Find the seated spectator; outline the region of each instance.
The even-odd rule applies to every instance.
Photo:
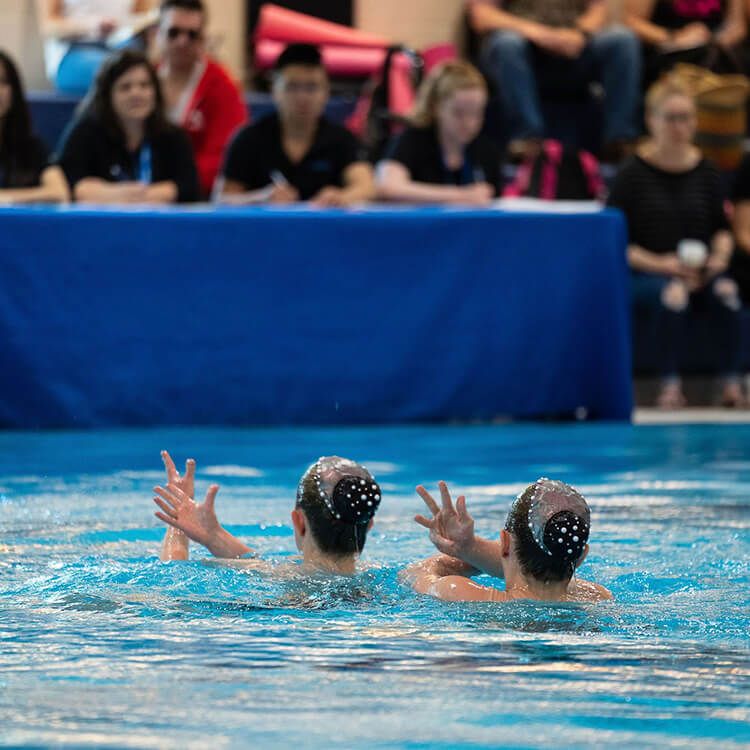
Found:
[[[501,159],[499,151],[491,141],[480,133],[487,101],[486,84],[479,71],[467,62],[451,61],[437,66],[424,81],[418,93],[418,100],[411,127],[397,137],[378,168],[377,180],[379,194],[383,199],[424,203],[451,203],[475,205],[486,205],[501,192]]]
[[[294,44],[287,47],[276,63],[273,81],[273,95],[278,111],[255,124],[244,128],[234,138],[227,152],[222,177],[218,180],[216,193],[220,201],[236,204],[267,202],[286,203],[309,200],[320,206],[346,206],[369,200],[375,195],[372,167],[366,161],[354,136],[342,127],[328,121],[323,115],[329,92],[328,78],[318,49],[312,45]]]
[[[0,204],[43,202],[64,202],[68,200],[68,190],[64,175],[59,167],[49,166],[47,150],[41,140],[33,134],[28,106],[18,71],[12,60],[0,50]]]
[[[538,78],[552,77],[556,80],[600,81],[605,91],[604,114],[604,156],[615,161],[639,134],[639,99],[641,80],[641,55],[638,41],[632,31],[623,27],[608,26],[608,7],[604,0],[468,0],[468,20],[473,31],[481,36],[480,60],[484,71],[493,81],[511,123],[510,156],[523,159],[537,152],[539,140],[546,134],[538,90]]]
[[[37,13],[41,34],[44,40],[45,63],[49,80],[60,92],[82,97],[89,88],[99,68],[111,51],[109,44],[113,34],[126,28],[137,31],[151,19],[151,10],[154,0],[37,0]]]
[[[160,58],[158,69],[169,119],[188,133],[192,143],[200,180],[202,195],[210,197],[224,151],[234,131],[247,120],[247,109],[240,92],[226,71],[206,54],[204,46],[206,12],[202,0],[164,0],[161,5],[159,26],[157,38]]]
[[[651,83],[678,61],[721,68],[723,62],[707,49],[714,42],[720,48],[730,52],[746,38],[747,30],[745,11],[745,0],[625,0],[626,21],[645,45],[646,81]]]
[[[730,275],[738,284],[743,305],[750,307],[750,154],[744,158],[736,175],[732,193],[732,201],[734,205],[732,220],[735,239],[735,248],[730,267]]]
[[[608,202],[624,211],[629,231],[628,259],[632,272],[633,304],[655,312],[659,335],[662,382],[657,404],[663,408],[679,408],[685,404],[680,377],[680,353],[687,311],[691,308],[713,316],[717,335],[725,341],[723,362],[719,363],[725,377],[721,401],[728,406],[743,406],[744,402],[739,376],[740,336],[738,286],[726,275],[732,250],[732,239],[728,229],[719,174],[692,143],[696,125],[695,105],[688,92],[676,82],[667,79],[653,85],[646,97],[646,120],[650,138],[619,171]]]
[[[185,133],[167,122],[164,115],[162,95],[155,70],[140,52],[124,51],[112,56],[102,67],[82,113],[71,125],[64,135],[58,159],[68,179],[74,198],[78,201],[101,203],[171,203],[197,200],[198,192],[197,174],[189,139]]]

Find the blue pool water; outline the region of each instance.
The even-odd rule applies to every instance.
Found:
[[[404,748],[583,747],[738,748],[750,745],[750,426],[640,427],[597,425],[514,425],[510,426],[291,430],[198,429],[80,433],[0,433],[0,744],[22,746],[214,748]],[[410,520],[421,504],[412,487],[442,478],[466,493],[481,534],[497,534],[513,495],[541,474],[574,483],[589,498],[593,511],[592,548],[581,574],[611,587],[617,601],[594,606],[527,603],[455,605],[415,596],[398,583],[401,566],[431,552],[425,532]],[[325,453],[345,454],[368,464],[384,488],[384,499],[363,558],[366,568],[354,581],[270,582],[251,572],[212,567],[198,548],[189,563],[161,564],[155,556],[163,531],[152,514],[151,487],[162,479],[158,451],[165,446],[179,459],[196,456],[200,491],[212,480],[223,485],[216,505],[224,524],[274,560],[283,560],[295,551],[288,518],[297,478],[308,462]]]

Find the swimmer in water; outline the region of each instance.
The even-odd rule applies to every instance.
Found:
[[[582,495],[564,482],[541,478],[525,489],[512,505],[499,541],[491,541],[474,535],[474,520],[467,511],[465,498],[461,495],[454,506],[445,482],[439,482],[442,508],[421,485],[416,489],[433,515],[431,519],[418,515],[415,520],[430,531],[430,538],[441,554],[413,564],[406,569],[405,577],[415,590],[448,601],[485,601],[506,602],[518,599],[553,601],[595,602],[612,599],[611,592],[597,584],[577,579],[574,574],[585,559],[589,551],[590,510]],[[475,583],[470,576],[485,573],[505,580],[505,591]]]
[[[297,547],[302,554],[302,566],[294,569],[306,572],[317,571],[350,576],[356,573],[356,566],[381,499],[380,487],[366,468],[348,459],[333,456],[320,458],[306,470],[298,484],[295,507],[290,513]],[[167,472],[167,485],[154,488],[154,502],[160,509],[154,515],[168,525],[161,552],[161,560],[189,559],[189,539],[203,545],[216,557],[226,559],[252,558],[255,552],[221,526],[216,515],[214,505],[219,486],[215,484],[210,486],[203,504],[194,501],[195,460],[187,460],[185,475],[180,476],[169,454],[164,450],[161,455]],[[282,573],[281,566],[273,566],[259,559],[250,559],[247,566]]]

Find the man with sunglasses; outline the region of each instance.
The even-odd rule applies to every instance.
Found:
[[[218,63],[207,56],[204,46],[206,11],[202,0],[163,0],[160,7],[160,18],[157,38],[160,58],[159,72],[169,119],[186,130],[192,142],[203,195],[208,198],[219,169],[224,149],[234,131],[247,120],[247,109],[240,92],[228,74]]]

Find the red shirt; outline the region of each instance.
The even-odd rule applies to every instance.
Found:
[[[185,129],[191,140],[198,170],[201,188],[204,197],[209,196],[221,165],[224,150],[235,130],[249,119],[247,107],[239,90],[225,70],[213,60],[206,58],[198,66],[186,90],[170,115],[171,119]]]

